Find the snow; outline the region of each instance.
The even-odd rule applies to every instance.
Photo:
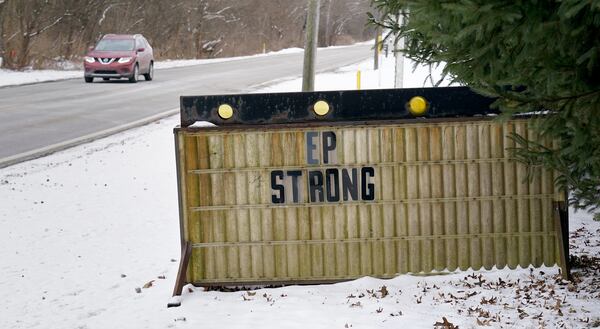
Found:
[[[79,70],[75,71],[71,70],[66,71],[60,70],[33,70],[17,71],[4,69],[0,69],[0,87],[4,86],[28,84],[35,83],[53,81],[75,78],[79,78],[83,76],[83,73]]]
[[[0,328],[355,328],[431,328],[443,319],[462,328],[476,328],[481,325],[499,328],[529,328],[586,327],[600,324],[600,262],[597,257],[600,250],[600,223],[593,221],[587,212],[571,213],[572,254],[584,265],[575,271],[573,282],[558,277],[558,268],[476,271],[445,273],[429,276],[403,275],[386,281],[367,277],[340,284],[262,288],[246,291],[208,291],[188,285],[184,289],[180,307],[168,308],[179,259],[179,229],[173,138],[172,128],[179,123],[176,116],[42,158],[0,169],[0,296]],[[365,62],[316,77],[317,87],[323,89],[352,88],[349,81],[359,68],[363,73],[363,87],[379,86],[379,75]],[[421,85],[424,72],[407,76],[405,83]],[[296,91],[288,81],[263,90]],[[381,73],[382,87],[389,87],[388,73]],[[389,59],[381,65],[388,70]]]
[[[319,74],[318,79],[315,79],[315,90],[319,91],[334,90],[352,90],[357,89],[357,77],[359,70],[361,82],[360,85],[361,89],[369,89],[394,88],[395,70],[395,63],[393,55],[390,53],[387,57],[382,54],[380,57],[380,70],[373,70],[373,59],[368,59],[363,61],[358,64],[340,68],[332,72]],[[409,88],[432,87],[436,82],[442,78],[441,68],[432,69],[431,78],[429,76],[430,72],[428,67],[417,65],[409,59],[404,59],[403,82],[403,88]],[[302,77],[280,79],[275,85],[271,82],[267,85],[255,86],[262,92],[276,92],[301,91],[302,83]],[[449,79],[444,79],[439,86],[448,86],[453,85]]]

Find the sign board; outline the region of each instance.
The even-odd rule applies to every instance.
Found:
[[[203,285],[283,284],[287,283],[332,282],[367,276],[390,278],[402,273],[427,273],[446,270],[560,265],[565,267],[565,252],[560,214],[556,207],[565,197],[554,186],[555,173],[537,168],[532,180],[528,180],[526,166],[511,160],[508,149],[515,146],[509,134],[516,133],[549,145],[551,141],[539,140],[529,127],[527,117],[500,123],[488,116],[468,116],[464,113],[488,113],[489,107],[482,109],[480,96],[472,94],[470,104],[456,111],[461,116],[452,116],[452,108],[428,102],[429,112],[424,118],[413,118],[404,106],[412,97],[434,92],[451,104],[454,87],[435,90],[412,89],[384,91],[400,110],[393,113],[380,112],[378,119],[392,118],[388,121],[361,119],[358,109],[350,122],[343,115],[347,109],[336,107],[326,93],[298,93],[288,106],[304,101],[308,104],[289,109],[291,124],[243,124],[244,115],[251,122],[251,109],[243,106],[257,101],[254,95],[182,97],[182,123],[198,119],[213,119],[217,127],[177,127],[175,131],[180,201],[180,218],[182,247],[190,262],[184,266],[180,281]],[[325,119],[307,112],[319,99],[331,105],[331,117]],[[220,103],[231,107],[236,124],[229,124],[218,114]],[[358,97],[356,91],[334,92],[339,99]],[[372,103],[390,109],[391,105],[372,98]],[[431,114],[435,105],[439,115]]]

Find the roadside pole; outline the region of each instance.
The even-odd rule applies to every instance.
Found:
[[[308,10],[306,24],[306,36],[304,52],[303,78],[302,91],[314,91],[315,66],[318,35],[319,11],[320,0],[308,0]]]
[[[379,68],[379,50],[381,39],[380,32],[381,34],[381,29],[378,27],[377,26],[375,33],[375,37],[374,56],[374,70],[378,70]]]
[[[404,48],[404,38],[396,38],[394,41],[395,70],[395,79],[394,88],[403,88],[403,77],[404,71],[403,67],[404,61],[404,56],[400,50]],[[403,17],[400,12],[397,17],[397,21],[399,26],[401,26],[403,22]]]

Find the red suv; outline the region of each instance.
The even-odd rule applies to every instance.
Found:
[[[138,81],[138,76],[142,73],[147,81],[152,80],[154,72],[153,65],[154,60],[153,55],[153,50],[146,39],[141,34],[131,35],[122,35],[108,34],[103,37],[94,48],[91,48],[84,59],[84,78],[87,83],[93,82],[93,78],[102,78],[106,80],[113,78],[128,78],[130,82],[134,83]]]

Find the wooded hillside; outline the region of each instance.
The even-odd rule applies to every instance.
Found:
[[[155,50],[155,58],[160,59],[203,58],[244,55],[270,51],[291,47],[303,47],[304,29],[307,1],[301,0],[82,0],[0,0],[0,57],[4,58],[3,66],[16,69],[27,67],[52,67],[63,61],[77,60],[105,33],[141,33],[148,39]],[[366,13],[369,9],[370,0],[321,0],[320,45],[324,46],[350,43],[373,37],[365,28]]]

